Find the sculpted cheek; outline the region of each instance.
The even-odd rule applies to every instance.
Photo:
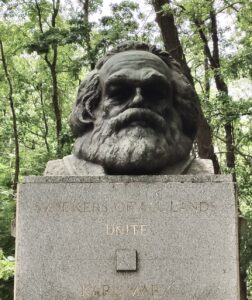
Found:
[[[112,99],[108,99],[106,102],[105,104],[104,102],[103,109],[103,116],[108,119],[109,118],[115,117],[116,116],[124,109],[124,105],[118,105],[116,106],[111,103],[113,103]]]

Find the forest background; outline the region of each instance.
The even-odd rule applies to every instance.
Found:
[[[93,69],[97,60],[109,49],[120,42],[132,40],[154,44],[167,50],[181,65],[181,69],[193,86],[197,94],[197,103],[200,113],[199,128],[194,147],[195,155],[213,160],[215,173],[231,173],[236,184],[240,211],[239,225],[240,247],[241,300],[252,299],[252,124],[252,4],[251,0],[153,0],[149,1],[55,0],[0,0],[0,242],[0,300],[13,299],[14,251],[15,241],[11,234],[11,221],[15,216],[17,183],[26,175],[41,175],[48,160],[59,158],[71,152],[73,138],[68,125],[68,117],[76,96],[77,88],[87,72]],[[108,3],[112,2],[108,11]]]

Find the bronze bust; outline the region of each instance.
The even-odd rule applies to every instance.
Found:
[[[65,157],[61,160],[49,161],[44,175],[112,175],[116,174],[127,175],[154,174],[179,174],[212,173],[211,161],[192,158],[190,153],[197,130],[198,111],[195,102],[195,96],[194,91],[188,81],[183,75],[177,62],[166,52],[146,44],[132,42],[119,45],[107,54],[97,63],[95,68],[80,85],[76,102],[70,117],[70,125],[76,138],[73,154]]]

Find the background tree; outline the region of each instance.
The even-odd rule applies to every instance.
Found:
[[[252,113],[252,62],[251,47],[252,25],[251,21],[252,5],[250,0],[210,0],[152,0],[147,13],[137,1],[122,1],[112,4],[110,13],[102,14],[103,0],[71,0],[67,1],[53,0],[0,0],[0,146],[0,270],[0,300],[13,299],[13,270],[14,240],[10,233],[10,223],[14,216],[15,206],[15,192],[17,181],[26,175],[41,175],[47,161],[70,153],[73,141],[68,124],[68,117],[76,95],[76,89],[86,73],[94,68],[95,63],[103,54],[117,43],[132,40],[156,44],[167,49],[180,62],[183,72],[194,86],[198,96],[198,106],[201,112],[200,127],[197,138],[199,156],[213,159],[216,172],[226,173],[235,170],[241,215],[241,275],[246,279],[248,290],[248,299],[252,299],[252,127],[251,117]],[[157,26],[152,20],[156,17]]]
[[[194,80],[187,62],[178,34],[178,30],[176,26],[174,17],[173,12],[170,6],[171,1],[161,0],[154,0],[152,1],[156,14],[156,19],[159,26],[164,43],[165,49],[180,63],[182,71],[189,81],[194,88],[195,91],[197,104],[199,112],[199,128],[197,134],[197,145],[200,158],[210,159],[213,161],[214,169],[216,174],[220,173],[220,168],[217,156],[214,152],[211,129],[204,115],[201,105],[199,97],[195,88]]]

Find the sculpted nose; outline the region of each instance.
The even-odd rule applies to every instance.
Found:
[[[141,90],[140,88],[136,88],[136,92],[132,101],[131,106],[138,106],[143,104],[144,99],[142,95]]]

